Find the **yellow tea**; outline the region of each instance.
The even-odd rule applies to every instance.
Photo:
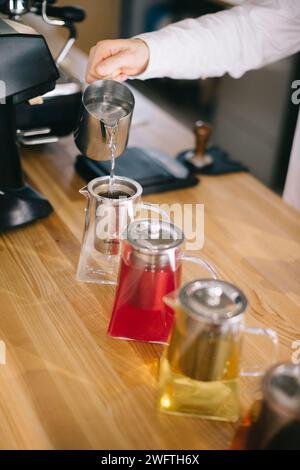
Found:
[[[249,328],[244,325],[244,315],[247,305],[247,299],[240,289],[224,281],[208,279],[198,279],[184,285],[177,293],[169,295],[163,300],[175,310],[175,323],[169,346],[165,351],[161,360],[159,387],[159,409],[163,412],[179,414],[187,414],[208,419],[234,422],[239,419],[240,413],[238,382],[240,374],[240,359],[243,333],[247,333],[262,336],[266,336],[273,342],[273,351],[276,351],[278,339],[276,334],[273,330],[261,328]],[[253,371],[241,372],[243,376],[257,375],[257,367]]]
[[[176,322],[169,347],[162,356],[160,368],[159,391],[159,409],[164,412],[199,416],[203,418],[235,422],[239,417],[238,379],[239,369],[239,349],[236,334],[232,330],[225,332],[217,326],[209,325],[208,329],[202,325],[198,330],[193,324],[193,329],[189,328],[188,318],[178,304],[175,309]]]
[[[173,373],[167,359],[163,357],[161,363],[159,406],[160,411],[169,413],[186,414],[211,419],[236,422],[239,417],[238,388],[237,380],[228,380],[207,382],[194,380],[180,374]]]

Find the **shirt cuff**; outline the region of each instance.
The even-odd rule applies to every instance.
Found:
[[[161,32],[157,31],[159,32],[145,33],[135,36],[136,39],[140,39],[144,41],[148,47],[150,55],[149,60],[148,66],[144,72],[132,78],[136,78],[142,80],[154,78],[161,77],[162,70],[160,52],[160,46],[161,48],[160,41],[159,37]]]

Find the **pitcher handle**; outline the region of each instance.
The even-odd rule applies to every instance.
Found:
[[[170,221],[170,218],[168,213],[162,209],[158,207],[157,206],[157,205],[150,203],[139,203],[141,204],[137,204],[137,208],[141,209],[145,209],[150,211],[159,215],[161,215],[162,218],[168,221]]]
[[[218,279],[217,271],[216,270],[213,265],[203,258],[199,257],[194,257],[184,254],[183,253],[182,258],[185,261],[192,262],[192,263],[200,265],[206,269],[211,275],[213,279]]]
[[[277,362],[278,356],[278,337],[277,333],[273,330],[269,328],[250,327],[244,326],[243,329],[246,334],[250,334],[260,336],[265,336],[271,341],[273,346],[273,350],[271,362],[271,365]],[[246,377],[254,377],[263,376],[265,372],[265,367],[256,365],[253,370],[242,370],[239,376]]]

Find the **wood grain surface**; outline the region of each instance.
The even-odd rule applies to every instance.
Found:
[[[113,340],[107,337],[106,332],[113,302],[114,288],[76,283],[75,276],[84,221],[84,200],[77,190],[85,184],[74,171],[74,160],[77,152],[70,137],[57,144],[23,150],[23,163],[29,182],[51,201],[55,211],[49,218],[0,237],[0,339],[7,344],[7,365],[0,365],[0,449],[227,449],[235,429],[235,425],[159,414],[156,409],[158,360],[162,350],[160,346]],[[205,203],[205,243],[202,253],[216,265],[221,277],[238,285],[246,294],[250,302],[247,318],[248,324],[260,324],[276,329],[280,339],[279,360],[291,359],[293,341],[300,340],[300,215],[250,175],[242,174],[201,178],[201,184],[196,188],[146,197],[145,201],[168,203]],[[160,148],[173,155],[193,144],[193,134],[137,93],[137,119],[132,130],[130,144]],[[267,345],[263,340],[250,339],[245,346],[245,359],[250,365],[259,362],[263,367],[268,365],[269,357]],[[257,390],[258,380],[241,380],[241,399],[243,408],[249,405]],[[197,273],[189,268],[185,275],[191,277]]]

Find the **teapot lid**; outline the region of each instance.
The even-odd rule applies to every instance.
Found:
[[[155,219],[145,219],[143,220],[137,220],[131,223],[127,228],[125,233],[125,237],[130,244],[141,253],[148,254],[150,251],[159,254],[178,247],[183,244],[184,240],[183,232],[177,227],[171,223]]]
[[[184,309],[195,318],[205,320],[209,322],[216,323],[235,318],[241,314],[246,310],[248,302],[242,291],[235,286],[225,281],[210,279],[202,279],[193,281],[182,287],[179,293],[179,301]]]

